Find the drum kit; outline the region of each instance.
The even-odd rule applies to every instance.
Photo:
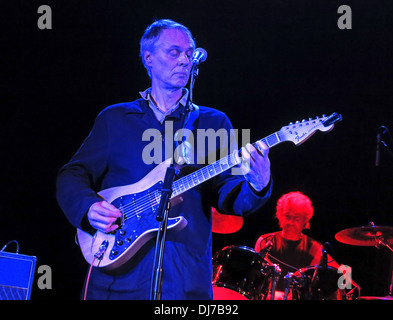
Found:
[[[384,297],[360,296],[360,287],[356,285],[345,287],[339,285],[343,272],[333,267],[325,265],[308,266],[300,269],[293,273],[282,275],[279,265],[271,263],[267,257],[269,249],[258,252],[246,246],[232,245],[227,246],[215,253],[213,257],[213,299],[218,300],[393,300],[391,283],[389,295]],[[335,236],[336,240],[342,243],[355,246],[368,246],[385,247],[393,252],[391,245],[393,241],[393,227],[383,226],[377,226],[371,222],[366,226],[351,228],[340,231]],[[240,229],[243,223],[241,217],[237,217],[220,215],[217,211],[213,211],[213,232],[220,233],[231,233]],[[285,291],[283,296],[276,296],[276,285],[281,276],[285,284]]]

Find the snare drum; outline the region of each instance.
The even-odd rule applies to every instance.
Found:
[[[293,286],[292,291],[292,300],[345,300],[346,298],[345,291],[338,288],[338,282],[340,275],[337,269],[332,267],[324,268],[318,265],[316,266],[310,266],[299,270],[292,275],[292,282]]]
[[[261,300],[266,299],[272,278],[272,272],[273,265],[265,261],[260,254],[248,247],[244,246],[227,246],[216,253],[213,259],[213,296],[214,300]]]

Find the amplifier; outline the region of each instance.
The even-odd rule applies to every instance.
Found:
[[[0,300],[29,300],[31,293],[36,264],[36,257],[19,254],[0,251]]]

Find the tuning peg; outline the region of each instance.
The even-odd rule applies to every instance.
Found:
[[[323,114],[322,117],[325,118],[326,116],[326,114]]]

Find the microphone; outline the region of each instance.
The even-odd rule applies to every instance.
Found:
[[[381,135],[379,131],[377,134],[376,154],[375,166],[378,167],[379,167],[380,161],[380,151]]]
[[[265,258],[268,252],[272,249],[273,245],[273,241],[270,239],[259,252],[259,254],[263,257],[261,258]]]
[[[380,144],[385,142],[381,141],[381,135],[383,135],[387,132],[389,132],[386,126],[381,125],[378,129],[377,134],[376,155],[375,167],[379,167],[380,163]]]
[[[198,65],[203,62],[207,59],[207,53],[205,49],[201,48],[198,48],[194,50],[192,56],[192,64],[194,65]]]
[[[327,269],[328,265],[328,258],[327,256],[326,245],[329,244],[325,242],[323,245],[322,251],[322,255],[320,263],[320,265],[323,269]]]

